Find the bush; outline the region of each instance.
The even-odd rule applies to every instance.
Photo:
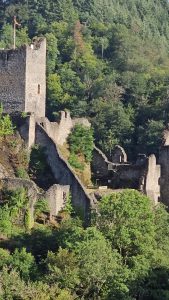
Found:
[[[12,230],[12,224],[11,219],[10,212],[7,206],[2,207],[4,208],[0,208],[0,235],[4,235],[9,236],[11,234]]]
[[[25,179],[29,179],[29,175],[28,174],[24,168],[21,167],[17,169],[16,172],[16,176],[19,178]]]
[[[83,171],[84,169],[84,165],[78,161],[78,158],[76,154],[72,153],[69,158],[68,161],[69,162],[71,166],[75,168]]]
[[[5,235],[10,235],[12,231],[14,232],[16,228],[14,229],[13,225],[23,224],[27,229],[27,224],[26,226],[25,222],[27,219],[27,215],[29,211],[29,201],[27,193],[27,190],[22,187],[12,191],[4,190],[3,193],[3,201],[5,204],[0,209],[0,231],[1,231],[7,234]],[[2,215],[2,221],[1,218],[1,213]]]
[[[92,158],[92,153],[94,146],[93,130],[90,128],[88,128],[79,124],[77,124],[74,128],[69,136],[69,138],[68,140],[70,148],[71,154],[76,154],[76,155],[80,154],[84,155],[86,162],[90,162]]]
[[[45,213],[49,212],[49,208],[48,203],[46,199],[42,199],[38,200],[35,204],[34,209],[35,209],[34,212],[35,220],[37,216],[38,217],[41,213]]]
[[[31,274],[34,274],[35,276],[36,271],[36,267],[35,260],[32,254],[27,252],[25,248],[23,248],[20,250],[16,249],[12,256],[11,266],[12,264],[12,266],[16,271],[20,273],[21,278],[27,280],[29,279]]]
[[[13,134],[14,128],[11,120],[9,115],[4,115],[3,117],[3,107],[1,104],[0,109],[0,136],[4,136]]]
[[[38,145],[34,145],[32,149],[31,155],[30,158],[30,169],[32,173],[33,174],[37,176],[45,171],[46,165],[46,158],[44,148]]]
[[[69,213],[67,214],[71,214],[75,211],[74,210],[72,206],[72,197],[70,193],[67,195],[66,203],[65,208],[64,206],[63,211]]]

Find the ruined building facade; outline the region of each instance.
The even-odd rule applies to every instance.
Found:
[[[4,112],[9,114],[20,112],[35,113],[36,115],[41,117],[45,116],[46,88],[46,39],[40,39],[30,45],[25,45],[15,50],[0,50],[0,101],[3,105]]]
[[[139,155],[138,159],[135,163],[131,163],[127,161],[127,156],[123,148],[119,146],[115,147],[114,155],[111,162],[96,146],[94,150],[92,165],[92,169],[94,176],[94,180],[100,185],[106,186],[114,190],[119,190],[128,188],[131,189],[135,189],[147,195],[156,204],[163,199],[162,194],[165,188],[160,184],[163,172],[162,174],[161,169],[162,165],[157,164],[156,158],[153,154],[148,157]],[[169,192],[168,194],[168,205],[169,203]],[[166,169],[164,172],[166,177]],[[163,159],[165,157],[162,155]],[[125,156],[125,161],[123,160]],[[164,185],[166,186],[166,181]],[[169,155],[168,158],[169,161]]]

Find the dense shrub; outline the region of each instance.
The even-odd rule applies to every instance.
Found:
[[[92,157],[92,153],[94,146],[93,132],[92,129],[86,127],[81,125],[76,125],[69,136],[68,140],[71,154],[79,155],[83,155],[85,158],[86,162],[87,162],[91,161]],[[74,160],[76,159],[71,159]]]

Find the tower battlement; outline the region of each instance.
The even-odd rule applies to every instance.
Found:
[[[6,113],[12,114],[20,112],[24,112],[33,113],[37,116],[44,117],[45,115],[46,84],[46,39],[39,39],[34,41],[31,45],[25,45],[17,49],[0,50],[0,101],[3,105],[4,111]]]

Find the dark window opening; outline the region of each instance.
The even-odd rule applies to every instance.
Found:
[[[66,192],[63,192],[63,202],[65,206],[67,201],[67,196]]]
[[[39,83],[38,85],[38,93],[39,95],[41,91],[41,87]]]

